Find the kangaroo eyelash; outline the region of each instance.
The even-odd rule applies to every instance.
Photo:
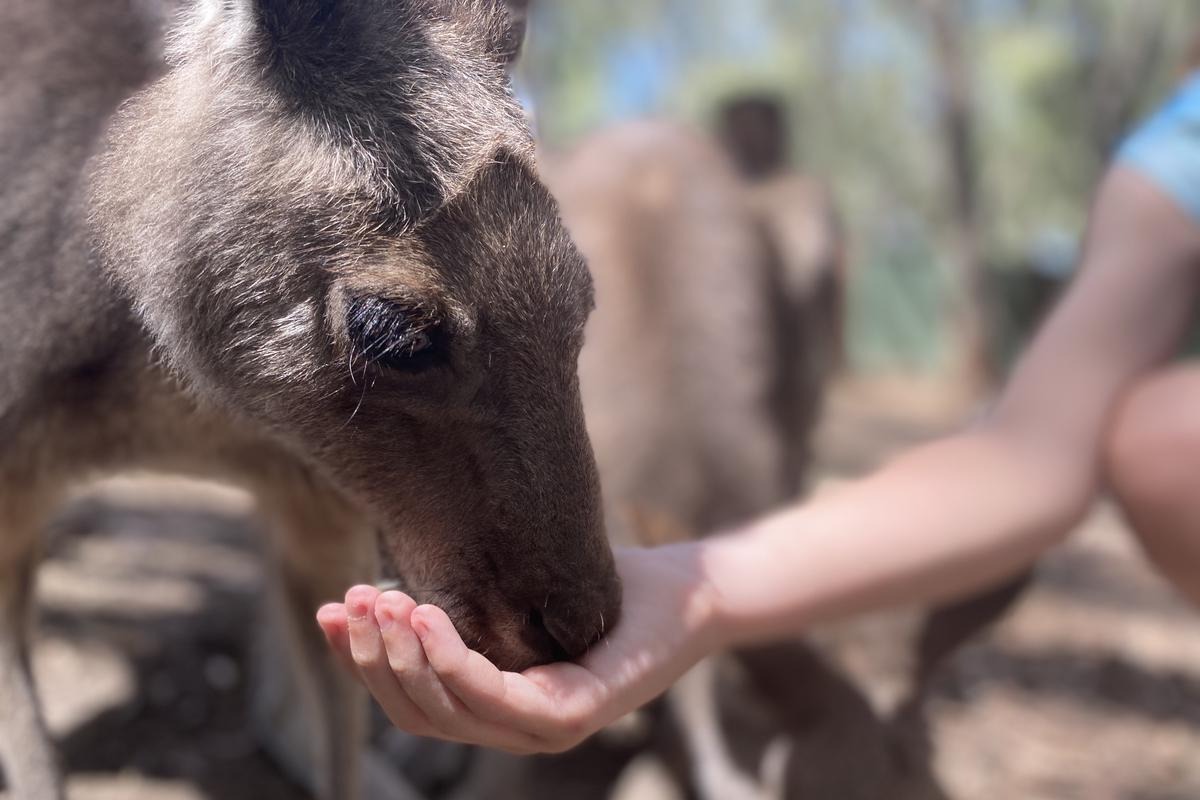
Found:
[[[348,305],[346,315],[347,334],[354,348],[355,357],[380,366],[409,371],[414,371],[429,365],[430,359],[439,349],[441,322],[439,315],[432,309],[371,296],[352,299]]]

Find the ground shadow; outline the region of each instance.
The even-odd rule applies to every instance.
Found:
[[[1181,723],[1200,728],[1200,680],[1190,674],[1168,670],[1156,670],[1136,664],[1117,655],[1059,649],[1041,650],[1035,653],[1019,652],[997,645],[985,644],[966,652],[936,680],[934,687],[936,696],[962,702],[987,685],[1008,685],[1028,693],[1070,700],[1085,706],[1098,707],[1107,711],[1133,714],[1158,721]]]
[[[42,633],[75,642],[93,639],[122,654],[134,676],[134,694],[72,729],[58,744],[68,773],[142,775],[153,779],[186,783],[215,800],[298,800],[309,796],[286,780],[251,738],[247,715],[248,636],[258,589],[243,582],[222,580],[220,565],[232,556],[254,562],[258,559],[253,521],[244,516],[197,510],[145,510],[91,501],[73,509],[54,527],[53,556],[62,566],[136,585],[166,576],[200,590],[202,600],[192,612],[143,604],[128,614],[99,603],[95,609],[42,604],[39,623]],[[159,544],[163,535],[186,540],[199,553],[192,563],[165,567],[137,554]],[[74,562],[83,543],[111,546],[116,557],[99,564]],[[203,563],[210,550],[215,563]]]

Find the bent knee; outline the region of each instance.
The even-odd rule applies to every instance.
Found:
[[[1139,382],[1126,396],[1118,408],[1105,444],[1104,460],[1106,473],[1111,487],[1123,503],[1169,503],[1179,501],[1195,502],[1193,496],[1200,485],[1200,366],[1188,365],[1158,372]]]

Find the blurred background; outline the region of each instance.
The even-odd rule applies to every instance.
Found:
[[[842,212],[853,261],[848,335],[854,370],[935,374],[1009,354],[1030,324],[1023,306],[1029,283],[1069,275],[1092,190],[1111,152],[1131,126],[1172,88],[1200,22],[1200,7],[1188,0],[830,0],[824,3],[795,0],[613,0],[602,4],[563,0],[536,4],[519,80],[547,147],[566,149],[590,132],[629,118],[668,117],[711,129],[722,103],[739,93],[770,93],[781,101],[793,128],[789,155],[797,168],[828,183]],[[973,329],[983,319],[997,326],[982,339]]]
[[[602,132],[635,120],[666,119],[728,145],[767,118],[764,162],[732,143],[742,180],[755,187],[787,176],[795,207],[766,198],[767,209],[821,240],[808,267],[835,276],[831,292],[805,301],[823,325],[807,334],[823,353],[804,379],[812,419],[798,420],[808,490],[817,493],[875,467],[898,449],[953,430],[976,413],[1073,269],[1092,190],[1124,133],[1169,94],[1200,31],[1200,5],[1190,0],[535,0],[517,81],[550,165],[566,160]],[[57,524],[39,586],[43,622],[34,659],[49,718],[72,774],[72,797],[87,800],[303,798],[267,759],[247,729],[251,607],[262,593],[253,509],[240,493],[141,478],[108,483],[79,499]],[[928,691],[922,753],[943,793],[918,795],[976,800],[1193,800],[1200,797],[1200,628],[1195,614],[1149,570],[1116,512],[1103,504],[1068,546],[1051,555],[995,627],[954,654]],[[881,714],[895,702],[912,664],[876,646],[912,620],[889,614],[816,635],[823,652]],[[487,789],[454,795],[472,757],[459,749],[424,748],[377,726],[376,746],[430,797],[500,797]],[[615,796],[631,800],[666,800],[680,796],[647,773],[629,775]],[[570,195],[573,179],[560,172],[550,184]]]

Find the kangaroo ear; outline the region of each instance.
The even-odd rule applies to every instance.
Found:
[[[482,41],[490,55],[506,67],[511,66],[519,57],[524,43],[528,16],[533,0],[408,0],[419,4],[424,2],[455,24],[469,37]]]
[[[332,46],[341,21],[346,15],[345,6],[351,4],[345,0],[195,0],[173,38],[172,56],[185,59],[193,49],[212,46],[215,41],[226,47],[255,42],[286,50]]]
[[[523,48],[528,25],[528,17],[532,0],[504,0],[507,13],[507,24],[501,34],[497,47],[497,53],[507,67],[517,61]]]
[[[299,96],[308,96],[319,87],[329,88],[353,64],[366,57],[368,39],[375,38],[370,28],[370,19],[360,12],[367,4],[359,0],[205,0],[219,6],[222,41],[243,44],[258,55],[262,72],[278,89]]]
[[[223,0],[228,4],[232,4],[243,21],[262,31],[274,44],[285,44],[298,40],[303,41],[312,34],[330,30],[335,26],[346,4],[343,0]]]
[[[781,100],[769,94],[748,94],[734,97],[726,101],[719,111],[719,135],[728,152],[745,175],[754,178],[761,178],[786,169],[790,144],[786,110]]]

